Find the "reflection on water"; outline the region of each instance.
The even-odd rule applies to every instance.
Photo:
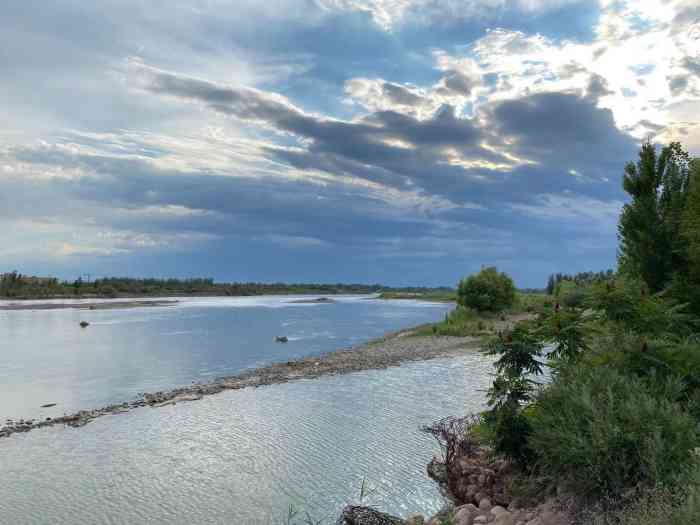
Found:
[[[293,304],[294,297],[268,297],[186,298],[177,306],[113,310],[0,311],[0,417],[51,417],[133,399],[139,392],[153,392],[233,374],[245,368],[350,346],[395,330],[441,318],[451,306],[418,302],[369,300],[365,297],[341,297],[333,304]],[[280,345],[272,340],[275,335],[288,335],[289,343]],[[84,330],[79,327],[80,320],[89,320],[90,326]],[[57,403],[52,409],[40,409],[46,403]]]
[[[414,511],[435,512],[443,503],[433,482],[428,479],[424,467],[436,449],[433,439],[417,429],[445,415],[457,415],[483,408],[483,391],[490,381],[491,361],[477,352],[458,359],[442,359],[408,364],[394,368],[223,393],[195,402],[154,409],[145,407],[126,414],[100,418],[82,429],[60,428],[44,429],[0,440],[0,523],[113,524],[141,523],[184,524],[260,524],[283,523],[290,503],[331,524],[343,504],[357,499],[363,476],[375,492],[368,502],[402,516]]]

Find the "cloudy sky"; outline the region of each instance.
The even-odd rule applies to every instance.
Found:
[[[0,22],[0,213],[3,235],[0,250],[1,269],[74,278],[78,275],[210,276],[222,280],[342,281],[442,285],[489,263],[511,273],[520,286],[542,286],[549,272],[605,269],[615,264],[617,214],[625,198],[620,184],[623,167],[646,136],[661,143],[679,139],[694,155],[700,152],[700,7],[696,0],[366,0],[99,0],[27,0],[6,2]]]

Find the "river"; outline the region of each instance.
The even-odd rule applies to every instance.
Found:
[[[446,415],[462,414],[483,408],[483,392],[490,382],[491,362],[476,351],[462,357],[409,363],[399,367],[221,393],[195,402],[157,408],[146,407],[99,419],[82,428],[51,427],[0,439],[0,524],[44,523],[89,524],[164,523],[285,524],[290,506],[324,523],[333,523],[342,504],[359,501],[363,479],[368,492],[363,501],[400,516],[414,511],[433,512],[443,504],[435,484],[425,475],[425,465],[437,448],[432,439],[418,428]],[[226,375],[254,366],[354,345],[391,331],[441,318],[451,306],[413,301],[385,301],[349,296],[330,304],[301,304],[287,297],[186,299],[174,307],[116,310],[0,311],[0,326],[6,335],[0,344],[0,417],[39,417],[131,399],[140,392],[173,387]],[[288,335],[289,344],[273,342],[274,335]],[[84,318],[92,324],[84,330],[77,325]],[[39,408],[45,403],[58,403],[54,408]]]

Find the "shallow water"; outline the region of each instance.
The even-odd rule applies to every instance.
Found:
[[[252,367],[351,346],[399,329],[439,319],[450,309],[450,305],[409,301],[369,300],[365,297],[339,297],[334,304],[301,304],[292,302],[299,297],[185,298],[176,306],[139,308],[119,310],[76,310],[0,311],[0,418],[52,417],[133,399],[140,393],[169,389],[195,382],[205,382]],[[275,335],[288,335],[290,343],[282,344],[272,341]],[[90,326],[84,329],[78,327],[81,320],[90,321]],[[47,403],[56,403],[56,407],[41,409]]]
[[[491,361],[477,352],[462,357],[411,363],[399,367],[221,393],[195,402],[159,408],[141,408],[126,414],[103,417],[80,429],[53,427],[0,439],[0,524],[121,524],[134,523],[183,524],[284,524],[290,503],[331,525],[344,502],[357,502],[363,477],[372,493],[363,503],[376,504],[380,509],[404,516],[414,511],[434,512],[443,504],[435,484],[425,475],[425,465],[437,449],[431,437],[419,432],[418,427],[447,415],[461,414],[480,409],[490,379]]]

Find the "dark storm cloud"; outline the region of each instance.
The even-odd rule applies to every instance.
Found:
[[[347,167],[355,163],[380,168],[376,170],[363,168],[357,175],[373,176],[370,180],[400,186],[404,185],[408,177],[423,188],[426,181],[433,177],[433,170],[443,171],[438,166],[444,148],[450,147],[472,157],[497,162],[505,160],[503,156],[480,147],[484,134],[475,120],[456,117],[454,108],[444,105],[431,118],[423,120],[393,111],[376,112],[359,121],[349,122],[324,118],[306,113],[274,95],[250,89],[217,86],[210,83],[147,68],[145,89],[152,92],[202,102],[215,111],[246,120],[258,121],[312,142],[304,153],[272,149],[279,156],[307,169],[314,167],[330,173],[337,173],[330,167],[343,164]],[[392,145],[391,140],[399,140],[411,145],[411,150]]]
[[[84,213],[77,203],[89,204],[90,216],[106,226],[130,229],[135,227],[153,233],[193,231],[219,235],[256,236],[269,234],[310,237],[334,242],[339,234],[347,243],[374,238],[398,236],[407,224],[418,233],[428,234],[432,226],[418,215],[412,218],[388,209],[383,213],[371,210],[379,203],[361,191],[345,184],[321,185],[311,182],[277,178],[260,179],[163,170],[142,159],[128,159],[85,154],[69,155],[59,151],[24,150],[17,153],[18,158],[41,165],[46,163],[82,168],[88,175],[73,179],[54,179],[38,182],[21,177],[13,179],[0,179],[1,193],[18,195],[15,212],[25,208],[24,215],[39,217],[70,213],[73,207],[77,216]],[[166,214],[143,214],[143,209],[179,206],[199,213],[171,217]],[[43,196],[48,205],[40,209],[30,209],[24,195],[33,199]]]
[[[424,120],[392,111],[379,111],[353,122],[328,119],[306,113],[278,96],[256,90],[219,86],[206,82],[148,68],[144,88],[152,92],[202,102],[213,110],[238,118],[263,122],[277,129],[311,141],[304,149],[269,148],[271,154],[297,168],[318,170],[331,174],[358,177],[401,189],[416,187],[431,195],[438,195],[458,204],[470,202],[526,202],[542,192],[572,190],[601,198],[619,195],[618,190],[602,183],[583,185],[566,174],[572,169],[594,179],[615,178],[620,159],[632,158],[636,141],[616,128],[611,110],[596,108],[596,99],[608,91],[604,79],[592,74],[588,92],[585,98],[574,94],[546,93],[486,106],[482,119],[456,117],[453,107],[443,106],[430,118]],[[531,163],[508,170],[487,168],[488,164],[510,163],[504,153],[506,139],[511,141],[510,150]],[[483,161],[484,167],[467,168],[446,162],[445,149],[455,150],[468,161]],[[409,149],[393,145],[391,140],[400,140],[413,147]],[[496,148],[485,149],[482,145],[483,140],[495,141]],[[487,177],[488,183],[476,179]]]
[[[596,74],[591,74],[589,80],[586,90],[587,97],[596,102],[602,97],[614,94],[614,92],[608,87],[608,83],[606,79],[600,75]]]
[[[463,74],[457,71],[451,71],[444,78],[444,87],[455,93],[463,95],[468,95],[471,93],[474,83],[473,81]]]
[[[595,102],[589,98],[560,93],[543,93],[520,99],[502,102],[493,109],[492,121],[501,135],[515,140],[515,153],[537,161],[538,165],[523,167],[520,172],[531,176],[523,178],[514,177],[514,181],[524,181],[522,189],[528,188],[534,194],[549,191],[553,192],[572,190],[607,200],[621,197],[620,188],[599,181],[605,178],[618,181],[621,159],[633,159],[638,141],[617,129],[611,110],[596,107]],[[599,180],[596,184],[580,185],[567,174],[570,169]]]

